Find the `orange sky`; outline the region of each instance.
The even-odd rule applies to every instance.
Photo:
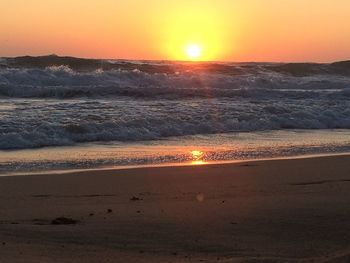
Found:
[[[323,62],[350,59],[350,0],[179,0],[175,1],[155,0],[16,0],[7,1],[0,0],[1,13],[0,18],[0,56],[39,55],[55,53],[61,55],[69,55],[81,57],[141,59],[186,59],[185,47],[192,44],[200,44],[202,51],[202,60],[245,61],[314,61]]]

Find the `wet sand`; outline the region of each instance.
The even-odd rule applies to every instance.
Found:
[[[331,156],[304,159],[261,161],[243,163],[177,167],[142,168],[138,169],[78,172],[67,174],[0,177],[0,263],[75,262],[273,262],[350,262],[350,156]]]

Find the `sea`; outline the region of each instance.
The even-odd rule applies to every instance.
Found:
[[[187,165],[248,160],[350,153],[350,61],[345,61],[325,64],[315,63],[244,63],[210,62],[144,61],[87,59],[51,55],[32,57],[0,58],[0,175],[39,173],[91,169],[170,165]]]

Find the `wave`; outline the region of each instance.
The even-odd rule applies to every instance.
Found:
[[[0,96],[18,98],[57,98],[100,97],[123,96],[143,98],[161,97],[166,98],[217,97],[273,97],[298,97],[302,98],[322,96],[335,96],[348,98],[350,93],[350,77],[321,75],[303,77],[287,76],[279,73],[257,70],[253,75],[252,71],[234,75],[200,72],[179,72],[175,74],[161,73],[148,73],[137,70],[111,70],[107,71],[99,70],[84,72],[78,72],[67,66],[53,66],[43,69],[6,69],[0,70]]]
[[[106,71],[111,70],[129,70],[127,71],[137,70],[148,73],[164,73],[173,74],[186,71],[199,72],[216,73],[234,75],[250,71],[252,73],[258,70],[264,70],[288,74],[296,76],[302,76],[326,74],[343,75],[350,76],[350,61],[342,61],[331,63],[241,63],[230,63],[208,62],[187,62],[165,61],[139,61],[117,60],[93,59],[88,59],[72,57],[63,57],[55,55],[49,55],[47,56],[28,56],[9,58],[0,58],[0,68],[29,68],[44,69],[48,67],[65,65],[74,70],[83,72],[89,71],[102,70]]]
[[[54,146],[73,145],[77,143],[103,141],[139,141],[163,139],[168,137],[201,134],[212,134],[245,131],[279,130],[284,129],[350,129],[350,100],[345,100],[332,102],[324,99],[312,100],[286,99],[288,100],[272,99],[264,101],[252,101],[248,99],[233,100],[225,99],[220,100],[206,99],[169,101],[165,100],[149,100],[137,101],[128,99],[106,100],[71,100],[67,101],[47,100],[21,100],[11,101],[0,100],[2,105],[13,105],[0,110],[0,149],[12,149],[35,148],[47,146]]]
[[[231,63],[199,62],[182,62],[160,61],[138,61],[116,60],[89,59],[70,57],[62,57],[55,55],[39,56],[36,57],[28,56],[9,58],[1,58],[0,63],[0,68],[31,68],[44,69],[48,67],[65,65],[76,71],[113,70],[137,70],[148,73],[163,73],[174,74],[181,71],[204,72],[227,74],[238,74],[249,71],[254,72],[257,70],[265,70],[284,73],[297,76],[317,75],[321,74],[350,75],[350,61],[342,61],[329,64],[311,63]]]

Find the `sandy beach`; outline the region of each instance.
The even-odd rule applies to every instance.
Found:
[[[75,262],[269,262],[350,262],[350,156],[331,156],[300,159],[261,161],[231,164],[222,164],[176,167],[167,167],[77,172],[66,174],[0,177],[0,263]]]

